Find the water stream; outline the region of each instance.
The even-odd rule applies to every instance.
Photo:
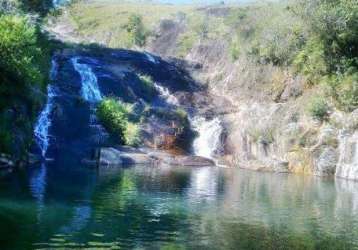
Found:
[[[155,64],[156,64],[160,63],[158,61],[154,56],[147,52],[144,52],[145,56],[146,56],[147,60]]]
[[[194,130],[198,132],[198,137],[194,141],[193,145],[194,153],[199,156],[203,156],[204,157],[213,159],[220,149],[221,145],[221,140],[220,140],[223,129],[220,119],[216,117],[216,118],[209,120],[200,116],[198,116],[191,119],[192,127],[193,125]]]
[[[50,142],[49,129],[52,123],[51,118],[51,114],[53,107],[53,100],[56,95],[54,85],[50,83],[47,88],[47,101],[37,120],[34,131],[35,139],[36,143],[41,151],[42,158],[45,158]],[[57,59],[53,59],[51,69],[50,76],[50,80],[52,81],[56,78],[58,67],[56,60]]]
[[[84,63],[79,62],[81,58],[79,57],[75,57],[71,59],[71,60],[75,69],[80,75],[82,84],[81,91],[81,95],[83,99],[91,103],[95,103],[100,101],[102,100],[102,96],[99,88],[96,75],[93,73],[92,68],[88,65]]]
[[[198,137],[194,141],[193,146],[194,154],[198,156],[214,159],[217,152],[221,146],[221,140],[220,140],[223,130],[221,122],[219,118],[216,118],[209,120],[201,116],[195,116],[189,119],[191,123],[192,128],[198,133]],[[156,83],[154,83],[155,88],[157,89],[161,96],[167,103],[171,105],[178,106],[179,102],[177,98],[171,93],[168,88],[162,86]]]
[[[159,92],[161,97],[169,104],[171,105],[178,106],[179,104],[179,103],[178,99],[174,95],[170,93],[169,89],[158,84],[159,83],[154,83],[154,85],[155,89]]]

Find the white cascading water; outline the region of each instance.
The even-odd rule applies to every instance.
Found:
[[[221,144],[220,138],[223,130],[220,119],[219,118],[215,118],[211,120],[207,120],[203,117],[198,116],[191,119],[191,124],[194,130],[198,132],[199,136],[194,140],[193,147],[195,155],[196,155],[208,158],[213,159],[216,151],[220,148]]]
[[[155,64],[159,63],[158,62],[157,59],[153,57],[150,53],[146,52],[143,53],[146,55],[146,56],[148,60],[149,61]]]
[[[154,85],[155,89],[159,92],[161,97],[166,100],[167,103],[175,106],[179,104],[178,100],[175,96],[171,94],[168,88],[161,86],[156,83],[154,83]]]
[[[335,175],[337,177],[354,180],[358,180],[358,132],[351,133],[347,133],[343,130],[339,132],[339,148],[338,146],[339,157],[338,161]]]
[[[41,151],[41,155],[45,158],[47,150],[49,146],[50,141],[49,134],[49,129],[51,125],[51,114],[53,107],[53,100],[56,95],[54,87],[52,84],[49,84],[47,88],[47,102],[44,108],[41,112],[38,118],[37,122],[35,126],[34,133],[36,142]],[[57,63],[55,59],[53,59],[52,62],[51,70],[50,75],[50,79],[52,82],[55,78],[57,73],[58,67]]]
[[[58,8],[67,4],[71,1],[69,0],[53,0],[52,3],[52,4],[54,8]]]
[[[71,59],[71,60],[76,71],[80,74],[82,86],[81,89],[81,96],[87,101],[91,103],[95,103],[100,101],[102,100],[102,96],[98,86],[97,78],[90,67],[87,64],[79,63],[79,57],[76,57]]]
[[[193,147],[195,156],[196,155],[208,158],[213,159],[216,151],[220,148],[221,144],[220,138],[223,130],[220,119],[219,118],[215,118],[211,120],[207,120],[203,117],[198,116],[190,119],[191,124],[192,128],[200,135],[194,140]],[[179,105],[179,101],[175,96],[170,93],[169,89],[154,83],[155,88],[159,91],[161,97],[166,100],[166,102],[170,104],[175,106]]]

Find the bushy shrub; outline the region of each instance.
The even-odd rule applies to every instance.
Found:
[[[352,74],[336,75],[328,77],[326,81],[327,81],[331,96],[333,96],[336,101],[338,106],[343,110],[348,112],[352,111],[358,107],[358,71]]]
[[[133,122],[128,122],[126,128],[124,132],[125,144],[128,145],[135,146],[139,145],[140,141],[140,132],[138,124],[132,123]]]
[[[231,42],[229,50],[231,59],[233,60],[231,61],[235,61],[239,58],[240,54],[240,44],[238,40],[239,39],[236,39]]]
[[[325,74],[327,74],[327,67],[324,56],[324,46],[322,41],[318,39],[311,39],[305,46],[298,54],[295,59],[293,63],[297,70],[305,75],[311,84],[318,83]]]
[[[330,87],[330,93],[340,108],[346,111],[351,111],[358,107],[357,74],[358,76],[358,3],[354,0],[300,0],[296,11],[309,26],[310,32],[310,36],[308,41],[301,52],[297,56],[294,62],[298,70],[307,76],[309,81],[313,83],[327,82]]]
[[[139,128],[137,124],[129,122],[129,118],[131,110],[129,105],[117,100],[110,98],[105,98],[99,105],[97,111],[97,115],[99,119],[107,130],[119,140],[119,143],[129,145],[137,145],[139,142]]]
[[[324,98],[320,96],[315,96],[317,97],[312,98],[308,106],[308,110],[311,116],[315,119],[320,120],[318,121],[323,121],[327,119],[329,115],[329,109],[330,111],[328,104]]]
[[[8,72],[8,76],[10,79],[11,74],[18,77],[22,85],[29,84],[38,84],[43,82],[43,76],[41,73],[40,68],[36,60],[41,57],[41,49],[38,48],[37,44],[38,40],[35,27],[31,25],[27,19],[23,17],[8,15],[4,15],[0,17],[0,66],[3,72]]]
[[[145,45],[147,36],[147,32],[146,31],[142,20],[142,16],[135,14],[133,14],[129,16],[128,22],[126,26],[126,29],[130,36],[133,44],[141,47]]]

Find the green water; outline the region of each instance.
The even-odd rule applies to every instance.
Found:
[[[123,169],[102,169],[98,170],[69,166],[44,166],[21,171],[0,180],[0,249],[248,249],[358,249],[358,183],[340,180],[328,180],[319,178],[280,174],[259,173],[235,169],[213,168],[198,168],[194,169],[145,167],[141,166]]]

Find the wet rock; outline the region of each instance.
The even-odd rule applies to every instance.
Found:
[[[30,165],[31,164],[39,163],[41,161],[41,157],[39,155],[35,155],[35,154],[30,153],[29,152],[27,161]]]
[[[161,153],[155,152],[157,153],[151,153],[149,154],[151,158],[155,160],[157,164],[167,165],[184,166],[198,167],[209,166],[215,166],[215,162],[212,160],[204,157],[198,156],[173,155],[166,153]]]
[[[10,157],[4,154],[1,154],[0,157],[0,169],[4,169],[11,168],[15,166],[15,164],[10,158]]]
[[[288,169],[289,163],[288,161],[275,161],[273,165],[273,171],[277,173],[288,173],[289,171],[289,167]]]
[[[318,156],[314,158],[314,167],[313,171],[315,175],[320,176],[330,176],[335,174],[337,161],[338,161],[337,153],[336,149],[330,146],[329,147],[325,147],[319,150],[321,151]]]
[[[108,148],[100,148],[100,154],[98,160],[98,166],[109,166],[114,165],[118,166],[137,165],[155,165],[188,166],[196,167],[209,166],[215,166],[215,162],[213,160],[198,156],[176,155],[169,153],[160,151],[156,151],[148,149],[139,149],[128,147],[121,147],[115,148],[112,147]]]

